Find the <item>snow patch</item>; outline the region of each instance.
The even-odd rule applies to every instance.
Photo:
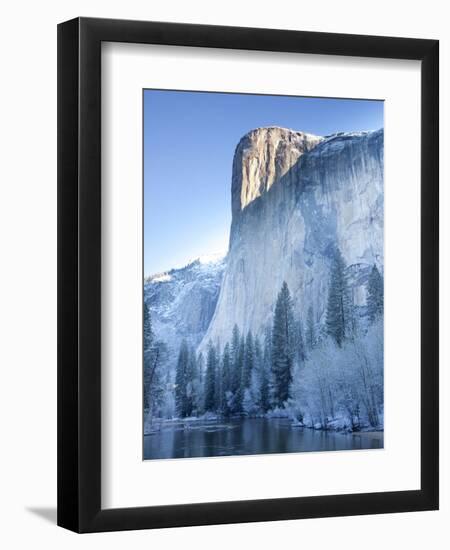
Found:
[[[202,265],[209,264],[219,263],[223,261],[226,255],[226,251],[221,251],[213,253],[199,256],[196,260]]]
[[[165,274],[156,275],[149,278],[149,282],[152,283],[168,282],[171,281],[172,277],[167,273],[163,273]]]

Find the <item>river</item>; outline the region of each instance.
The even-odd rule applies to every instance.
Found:
[[[293,427],[288,419],[264,418],[240,418],[214,421],[169,422],[162,425],[159,431],[144,436],[144,459],[185,458],[220,456],[317,451],[328,451],[383,448],[383,432],[348,434],[297,427]]]

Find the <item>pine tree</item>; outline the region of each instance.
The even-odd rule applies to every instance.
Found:
[[[275,405],[281,407],[288,400],[292,378],[292,374],[294,345],[294,327],[292,302],[289,290],[285,281],[278,295],[275,309],[272,334],[272,371],[274,379],[273,396]]]
[[[270,392],[269,377],[269,373],[267,368],[265,364],[263,364],[261,371],[260,398],[260,402],[261,412],[264,413],[268,412],[270,409]]]
[[[222,397],[222,376],[221,361],[222,363],[221,356],[220,346],[221,345],[217,344],[216,349],[216,358],[215,381],[215,391],[214,395],[215,399],[215,405],[214,410],[219,413],[221,413],[223,404]]]
[[[199,381],[196,356],[194,350],[190,347],[188,347],[188,359],[185,374],[184,416],[188,417],[192,415],[197,405],[198,401]]]
[[[222,378],[221,389],[221,393],[222,411],[225,416],[228,416],[231,412],[229,397],[231,393],[231,361],[230,346],[228,341],[224,348],[222,359],[221,380]]]
[[[154,340],[154,336],[152,328],[151,317],[148,305],[145,301],[144,303],[143,318],[143,342],[144,352],[150,349]]]
[[[214,412],[216,409],[216,370],[217,362],[216,351],[211,341],[210,341],[208,346],[207,359],[204,394],[205,396],[205,404],[204,402],[205,411]]]
[[[191,414],[200,415],[203,409],[203,386],[202,381],[201,370],[203,367],[202,360],[203,362],[203,356],[200,352],[197,356],[191,347],[192,360],[191,358],[192,364],[192,410]]]
[[[312,306],[309,306],[307,315],[306,338],[306,346],[309,351],[313,350],[316,344],[316,331],[315,326],[314,315]]]
[[[248,415],[252,415],[256,413],[257,411],[257,406],[254,399],[254,396],[250,388],[246,388],[244,392],[243,399],[243,411]]]
[[[295,346],[296,356],[298,363],[304,363],[306,357],[305,344],[304,340],[303,331],[302,321],[298,319],[298,321],[295,325],[296,339]]]
[[[260,368],[263,364],[264,359],[264,355],[260,339],[257,335],[254,339],[254,359],[256,368]]]
[[[345,263],[339,249],[336,249],[331,269],[326,318],[326,326],[327,334],[332,337],[340,348],[344,340],[350,331],[351,314],[350,309],[351,305],[350,302],[348,284],[345,271]]]
[[[149,353],[147,357],[148,361],[148,366],[147,371],[148,375],[147,379],[148,413],[147,419],[151,419],[154,415],[160,415],[167,396],[167,376],[164,376],[163,367],[168,359],[168,350],[166,344],[161,341],[155,341],[152,345]]]
[[[205,368],[205,363],[203,353],[200,352],[197,357],[197,365],[198,375],[200,383],[203,383],[203,380]]]
[[[242,386],[242,379],[244,367],[245,355],[245,343],[244,336],[240,335],[239,344],[237,356],[237,361],[235,367],[237,386],[236,391],[234,395],[234,412],[241,413],[243,409],[243,404],[244,390]]]
[[[261,398],[262,394],[261,390],[262,388],[263,375],[264,371],[263,352],[259,338],[256,336],[253,342],[254,355],[253,360],[253,367],[251,371],[251,377],[249,390],[252,400],[253,406],[250,412],[247,406],[247,413],[258,413],[262,412],[262,402]],[[245,392],[244,394],[244,401],[245,399]],[[248,399],[247,404],[248,406]]]
[[[144,301],[143,316],[143,343],[144,365],[144,408],[149,408],[149,397],[152,374],[151,375],[152,367],[153,344],[154,338],[150,314],[148,305]]]
[[[268,326],[265,331],[264,340],[264,346],[262,366],[261,387],[261,409],[263,413],[269,412],[271,405],[271,379],[272,351],[272,337],[271,330]]]
[[[243,356],[241,348],[241,335],[236,324],[233,329],[231,348],[231,372],[230,389],[233,395],[232,413],[238,413],[242,411],[242,395],[241,390],[242,368]]]
[[[188,410],[187,396],[186,393],[189,373],[188,370],[190,357],[189,350],[186,340],[183,340],[180,346],[176,369],[175,388],[175,404],[177,413],[179,417],[185,417],[189,411]]]
[[[237,369],[239,353],[240,337],[239,329],[237,325],[234,325],[233,329],[231,347],[231,361],[232,365],[231,386],[231,391],[235,392],[240,384],[242,373]]]
[[[167,359],[167,346],[162,341],[155,341],[155,337],[152,329],[151,318],[148,306],[144,301],[143,316],[143,353],[144,371],[143,375],[144,379],[144,408],[148,409],[150,418],[155,414],[160,412],[160,408],[164,400],[165,388],[165,381],[162,372],[162,367]]]
[[[383,279],[375,264],[373,266],[368,279],[367,288],[367,313],[370,320],[372,322],[379,317],[383,315],[384,305],[384,286]]]
[[[253,337],[251,331],[249,330],[246,337],[244,347],[244,355],[242,375],[241,384],[242,393],[244,396],[245,389],[249,388],[250,384],[252,371],[254,367],[254,346]]]

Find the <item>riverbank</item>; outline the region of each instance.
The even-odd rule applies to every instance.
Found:
[[[172,420],[164,424],[144,437],[144,459],[183,458],[289,453],[296,452],[311,452],[362,449],[377,449],[383,447],[383,432],[366,432],[350,433],[302,428],[293,428],[291,420],[284,418],[254,418],[242,417],[229,419],[206,419]]]
[[[281,415],[271,412],[266,415],[246,416],[242,415],[229,417],[225,417],[209,413],[198,417],[175,418],[169,419],[155,419],[150,423],[144,421],[144,435],[150,435],[167,428],[182,429],[188,430],[195,429],[227,429],[235,423],[246,420],[266,419],[267,420],[283,420],[289,427],[297,429],[307,429],[316,431],[356,435],[367,434],[368,437],[378,437],[379,440],[383,439],[384,429],[376,429],[368,425],[361,426],[359,430],[351,430],[344,419],[336,419],[332,421],[325,427],[318,423],[313,425],[311,422],[302,422],[295,420],[288,414]]]

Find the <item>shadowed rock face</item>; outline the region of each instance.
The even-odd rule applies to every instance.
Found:
[[[375,264],[383,272],[383,132],[340,134],[324,138],[280,128],[263,128],[254,130],[242,138],[236,149],[233,165],[232,186],[232,221],[228,256],[215,312],[199,350],[204,349],[209,338],[223,343],[229,339],[235,322],[244,333],[250,329],[257,335],[271,322],[276,296],[284,280],[289,286],[297,313],[306,315],[307,308],[312,305],[317,322],[323,319],[326,306],[331,255],[335,247],[339,247],[346,262],[353,285],[354,302],[358,305],[365,306],[365,283],[371,266]]]

